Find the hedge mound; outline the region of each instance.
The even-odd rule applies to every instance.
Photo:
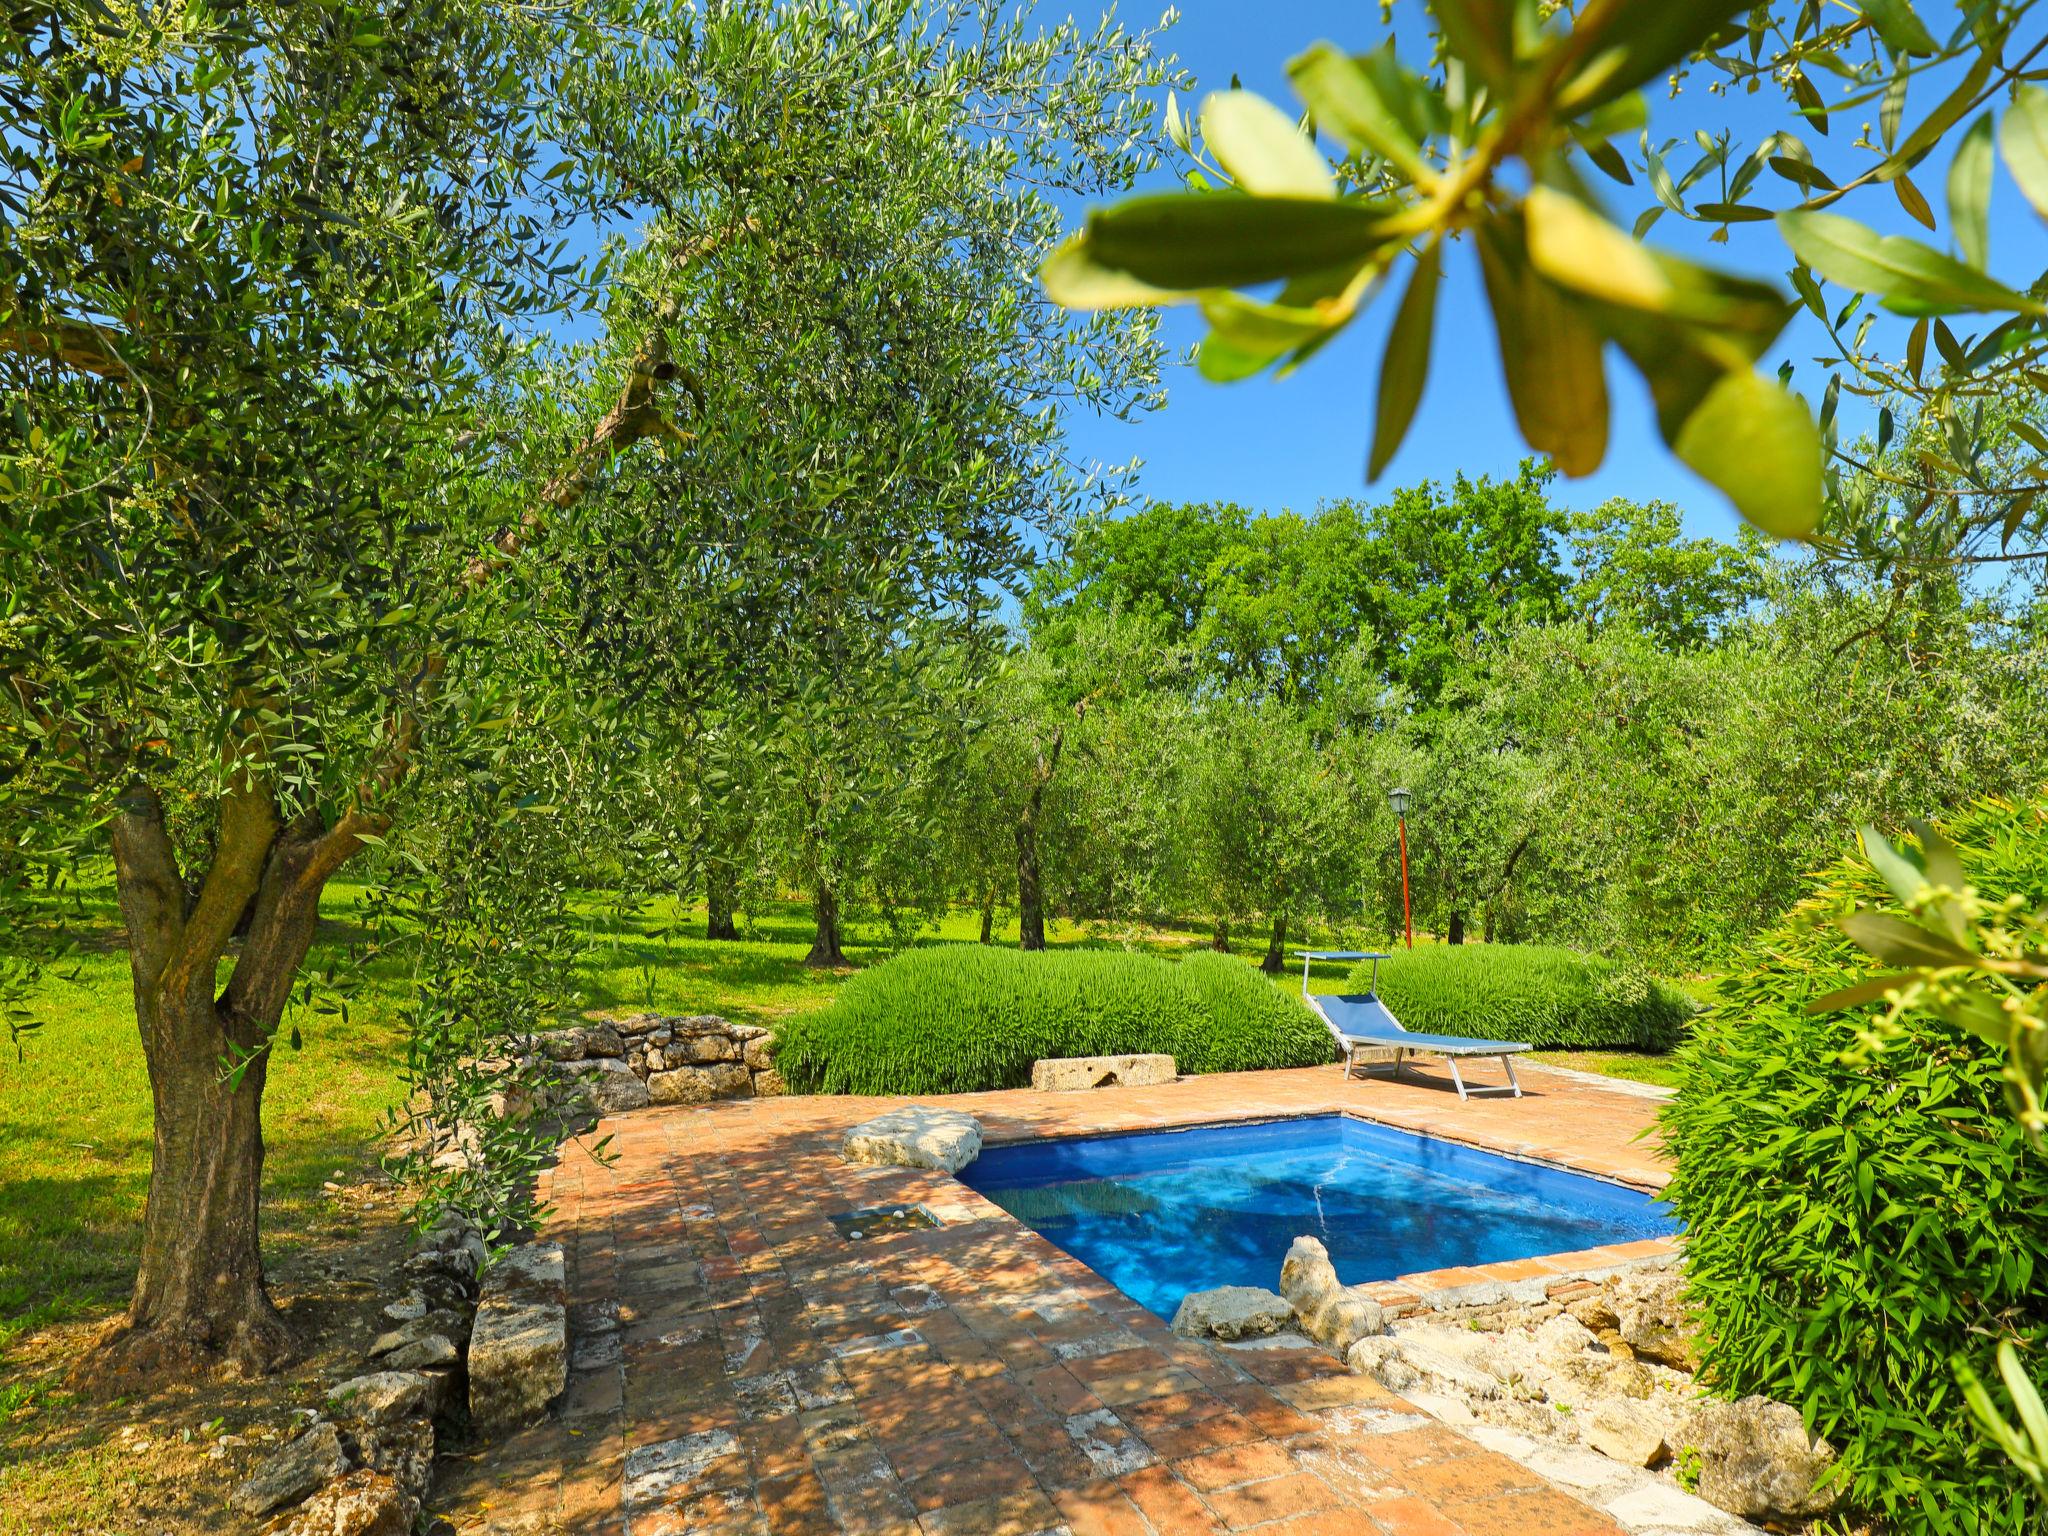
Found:
[[[778,1030],[776,1066],[794,1092],[921,1095],[1028,1086],[1032,1062],[1041,1058],[1148,1053],[1172,1054],[1182,1072],[1203,1073],[1323,1064],[1334,1057],[1333,1042],[1305,1006],[1241,961],[1206,952],[1175,962],[1143,954],[1108,951],[1022,952],[958,944],[910,951],[851,978],[826,1009],[791,1019]]]
[[[1963,1355],[1989,1381],[1999,1339],[2012,1338],[2036,1381],[2048,1375],[2048,1159],[2029,1151],[2000,1091],[2001,1052],[1927,1015],[1912,1021],[1906,1038],[1865,1066],[1842,1059],[1856,1039],[1854,1015],[1805,1013],[1806,1002],[1874,973],[1835,922],[1860,906],[1896,907],[1882,881],[1857,859],[1823,871],[1810,896],[1754,944],[1743,967],[1728,977],[1680,1060],[1681,1087],[1663,1122],[1678,1172],[1666,1192],[1686,1224],[1689,1285],[1702,1314],[1705,1368],[1725,1394],[1764,1393],[1792,1403],[1843,1452],[1849,1501],[1887,1530],[1989,1536],[2029,1529],[2025,1480],[1978,1435],[1951,1375],[1950,1358]],[[1983,804],[1946,826],[1976,887],[1989,894],[2048,900],[2048,807]]]
[[[1379,995],[1405,1028],[1419,1032],[1526,1042],[1539,1048],[1669,1050],[1677,1045],[1696,1009],[1688,997],[1633,967],[1558,947],[1496,944],[1434,945],[1397,953],[1379,966]],[[1349,988],[1362,993],[1370,985],[1372,962],[1362,962],[1352,972]]]

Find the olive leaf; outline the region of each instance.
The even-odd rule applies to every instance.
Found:
[[[1417,142],[1366,66],[1325,40],[1311,47],[1287,65],[1292,83],[1320,127],[1330,132],[1351,151],[1366,151],[1378,155],[1411,177],[1427,176],[1430,172]]]
[[[1368,479],[1376,479],[1396,454],[1416,411],[1425,384],[1431,349],[1435,303],[1440,273],[1440,246],[1433,243],[1417,258],[1415,269],[1391,328],[1381,370],[1376,407],[1375,432],[1369,458]]]
[[[2036,314],[2048,312],[2041,302],[2015,292],[1970,265],[1904,236],[1882,236],[1846,216],[1796,208],[1777,215],[1778,228],[1801,262],[1843,287],[1880,296],[1888,309],[1911,316],[2007,310]]]
[[[2036,213],[2048,219],[2048,91],[2029,85],[2020,88],[1999,127],[1999,148],[2010,172]]]
[[[1993,117],[1987,112],[1975,122],[1959,143],[1947,178],[1947,200],[1952,227],[1965,261],[1980,269],[1988,264],[1988,215],[1993,169]]]
[[[1711,386],[1687,419],[1672,446],[1680,460],[1723,491],[1747,520],[1762,530],[1782,538],[1805,538],[1817,527],[1823,502],[1823,453],[1818,432],[1805,403],[1780,384],[1746,368],[1730,370]]]
[[[1386,242],[1387,206],[1363,200],[1262,196],[1217,192],[1151,194],[1090,213],[1082,240],[1093,264],[1129,274],[1146,284],[1168,290],[1242,287],[1317,272],[1369,256]]]
[[[1532,265],[1517,221],[1507,216],[1482,227],[1477,240],[1485,286],[1493,312],[1510,399],[1525,440],[1570,476],[1590,474],[1604,458],[1609,426],[1609,410],[1600,333],[1566,295]]]
[[[1244,190],[1263,196],[1301,198],[1335,198],[1336,188],[1331,168],[1313,144],[1284,112],[1259,95],[1242,89],[1212,93],[1202,105],[1200,122],[1204,144]]]

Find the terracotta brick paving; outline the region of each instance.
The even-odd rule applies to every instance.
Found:
[[[573,1532],[601,1536],[1175,1536],[1250,1531],[1262,1536],[1616,1536],[1616,1524],[1311,1347],[1220,1349],[1184,1340],[1082,1265],[947,1175],[847,1166],[836,1155],[840,1132],[902,1099],[786,1098],[637,1112],[606,1123],[618,1158],[607,1168],[571,1152],[542,1192],[557,1208],[548,1230],[568,1252],[574,1352],[570,1387],[557,1415],[444,1474],[433,1503],[467,1532]],[[1526,1098],[1459,1101],[1443,1087],[1342,1079],[1335,1068],[1189,1079],[1162,1087],[1057,1095],[1010,1092],[937,1100],[970,1110],[995,1140],[1342,1111],[1655,1187],[1666,1177],[1653,1144],[1640,1139],[1655,1103],[1530,1070]],[[942,1225],[848,1242],[828,1219],[850,1208],[922,1202]],[[1596,1250],[1588,1261],[1612,1261],[1629,1250]]]

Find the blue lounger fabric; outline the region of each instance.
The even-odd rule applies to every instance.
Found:
[[[1315,995],[1311,1001],[1320,1006],[1331,1026],[1350,1041],[1403,1047],[1441,1053],[1492,1055],[1530,1050],[1529,1044],[1414,1032],[1402,1028],[1375,993],[1344,995]]]

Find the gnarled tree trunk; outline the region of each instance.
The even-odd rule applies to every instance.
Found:
[[[1455,908],[1450,913],[1445,942],[1452,945],[1460,945],[1464,942],[1466,927],[1463,911]]]
[[[211,865],[190,908],[156,793],[139,783],[123,793],[111,827],[117,890],[129,939],[135,1007],[153,1097],[155,1140],[137,1278],[125,1319],[73,1375],[78,1385],[110,1391],[139,1376],[205,1370],[223,1361],[253,1375],[275,1369],[291,1356],[291,1334],[268,1296],[260,1254],[259,1205],[263,1157],[262,1110],[269,1051],[297,972],[313,941],[324,883],[358,845],[352,826],[330,832],[314,814],[280,827],[270,791],[244,781],[222,796],[221,836]],[[215,996],[216,967],[238,927],[246,934],[226,988]]]
[[[1217,919],[1210,946],[1213,951],[1227,954],[1229,950],[1229,922],[1224,919]]]
[[[707,940],[734,940],[738,937],[734,916],[736,897],[736,884],[732,870],[715,864],[707,873]]]
[[[1035,789],[1029,807],[1015,827],[1020,934],[1019,949],[1027,951],[1042,951],[1046,946],[1044,921],[1042,878],[1038,857],[1036,833],[1036,814],[1039,796]]]
[[[818,968],[842,967],[848,964],[843,949],[836,895],[827,880],[820,876],[817,880],[814,896],[815,933],[813,942],[804,959],[805,965]]]
[[[1288,922],[1286,915],[1276,915],[1273,920],[1268,949],[1259,967],[1265,974],[1278,975],[1284,969],[1284,951]]]

